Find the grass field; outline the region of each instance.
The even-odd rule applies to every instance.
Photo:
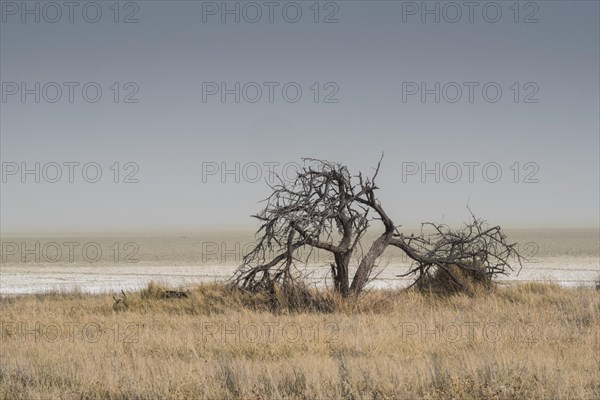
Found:
[[[315,306],[291,311],[259,295],[243,294],[215,284],[196,287],[187,298],[162,299],[161,288],[154,284],[137,293],[128,293],[124,311],[114,311],[112,296],[75,293],[33,295],[1,299],[0,397],[6,399],[175,399],[201,398],[260,399],[280,398],[303,399],[387,399],[536,399],[600,399],[600,291],[593,288],[567,288],[546,284],[524,284],[470,297],[462,295],[442,297],[407,291],[371,291],[357,300],[344,302],[329,293],[315,293]]]

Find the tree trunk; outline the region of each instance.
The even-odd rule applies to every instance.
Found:
[[[377,239],[372,245],[367,253],[361,261],[357,270],[354,276],[350,290],[351,294],[358,294],[362,291],[368,280],[376,261],[383,253],[388,245],[392,235],[386,233]]]
[[[336,292],[340,293],[343,297],[347,297],[349,294],[349,268],[350,254],[336,253],[334,254],[335,260],[335,264],[332,264],[332,268],[334,269],[334,287]]]

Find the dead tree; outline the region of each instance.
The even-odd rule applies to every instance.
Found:
[[[306,265],[308,258],[298,258],[302,248],[316,249],[332,254],[334,262],[330,264],[334,289],[344,297],[360,293],[368,282],[378,260],[388,246],[394,246],[405,252],[414,262],[409,274],[417,274],[418,281],[432,268],[438,267],[448,271],[449,264],[472,270],[475,262],[485,263],[487,276],[506,273],[506,268],[510,269],[509,258],[515,255],[520,259],[513,245],[508,245],[499,227],[484,230],[484,222],[476,219],[464,230],[456,233],[448,230],[443,226],[432,224],[437,233],[430,237],[412,235],[407,237],[400,233],[375,196],[375,192],[378,188],[375,183],[381,164],[380,160],[372,177],[364,178],[361,173],[353,177],[344,165],[322,160],[304,159],[305,165],[293,181],[287,182],[279,178],[277,184],[271,186],[272,193],[265,201],[266,207],[255,216],[262,224],[257,232],[257,245],[244,257],[243,262],[231,279],[235,284],[249,290],[271,290],[273,283],[289,284],[299,277],[298,272]],[[362,241],[370,227],[376,223],[382,228],[381,234],[366,247]],[[350,281],[350,264],[356,258],[356,270]]]

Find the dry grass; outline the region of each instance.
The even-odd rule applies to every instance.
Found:
[[[449,399],[600,398],[600,293],[592,288],[564,288],[547,284],[525,284],[470,296],[458,295],[441,297],[412,291],[372,291],[356,301],[343,302],[333,294],[311,291],[291,300],[279,292],[278,299],[231,290],[219,285],[205,285],[194,289],[187,299],[163,299],[160,285],[152,284],[142,292],[127,294],[127,310],[115,312],[111,295],[51,294],[0,299],[0,397],[6,399],[146,399],[229,398],[256,399],[279,398],[303,399],[402,398]],[[305,312],[298,304],[308,305]]]

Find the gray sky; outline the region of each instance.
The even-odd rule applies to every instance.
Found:
[[[397,224],[412,225],[425,221],[457,223],[468,218],[466,203],[479,215],[502,226],[599,226],[599,1],[554,1],[520,2],[517,10],[513,1],[479,2],[471,11],[461,2],[439,2],[439,23],[435,14],[421,14],[436,7],[436,2],[351,1],[321,2],[239,2],[239,22],[235,21],[235,2],[163,1],[121,2],[117,16],[113,1],[82,2],[71,10],[61,2],[3,2],[0,29],[1,133],[1,231],[195,230],[254,227],[251,217],[269,191],[264,181],[270,169],[290,177],[301,157],[318,157],[347,164],[354,171],[370,172],[384,151],[385,155],[378,183],[382,202]],[[23,168],[35,170],[39,162],[39,184],[34,173],[21,175]],[[98,166],[103,176],[94,182]],[[63,176],[55,179],[58,164]]]

